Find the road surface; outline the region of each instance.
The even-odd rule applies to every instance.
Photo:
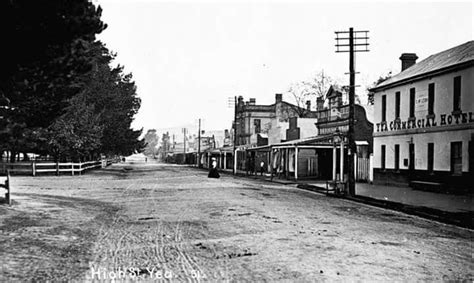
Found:
[[[219,179],[208,179],[205,171],[181,166],[146,163],[121,163],[81,176],[13,177],[12,184],[13,207],[0,206],[0,281],[23,280],[75,280],[132,279],[186,281],[332,281],[364,280],[377,281],[459,280],[472,279],[473,269],[472,231],[426,220],[396,212],[368,206],[297,189],[292,185],[282,185],[224,175]]]

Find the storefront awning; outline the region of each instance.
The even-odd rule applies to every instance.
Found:
[[[333,136],[332,134],[330,135],[316,136],[307,138],[289,141],[279,143],[275,144],[262,146],[258,147],[247,148],[247,151],[268,151],[274,148],[292,148],[297,146],[303,148],[332,148],[333,146],[332,142]]]
[[[310,137],[296,140],[288,141],[271,145],[275,148],[301,146],[313,146],[317,147],[326,146],[332,147],[332,142],[333,136],[331,133],[330,135],[326,135]]]
[[[229,153],[227,152],[232,153],[233,151],[233,147],[222,147],[220,148],[208,149],[202,152],[207,152],[216,154],[225,153]]]
[[[357,141],[356,139],[355,143],[357,146],[368,145],[370,144],[366,141]]]
[[[248,151],[271,151],[272,145],[265,145],[263,146],[253,147],[245,149]]]

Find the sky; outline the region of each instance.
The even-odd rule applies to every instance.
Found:
[[[385,1],[353,2],[333,1],[329,2],[315,1],[208,1],[93,0],[103,8],[102,20],[109,26],[97,37],[111,50],[117,53],[115,64],[125,65],[125,72],[131,72],[137,85],[137,92],[143,103],[132,125],[136,129],[157,129],[197,125],[198,118],[202,120],[202,128],[209,130],[230,129],[233,117],[233,107],[229,107],[228,99],[241,94],[246,101],[250,98],[256,98],[257,104],[273,104],[275,93],[285,93],[293,83],[311,79],[320,71],[344,84],[348,84],[349,53],[335,53],[335,31],[347,31],[351,26],[356,30],[369,30],[369,52],[356,53],[356,77],[357,93],[365,103],[366,86],[371,84],[381,75],[400,72],[401,63],[399,57],[403,52],[416,53],[419,61],[433,54],[469,41],[473,39],[473,2]],[[284,100],[290,101],[290,96],[284,94]]]

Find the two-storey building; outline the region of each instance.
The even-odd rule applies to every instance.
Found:
[[[236,131],[236,145],[244,147],[253,147],[263,144],[258,144],[259,138],[268,139],[268,143],[280,142],[285,139],[285,134],[289,124],[289,118],[294,117],[305,116],[303,111],[310,113],[309,106],[305,109],[299,107],[290,103],[283,101],[282,94],[275,94],[275,103],[268,105],[257,105],[255,98],[251,98],[244,103],[242,95],[238,97],[236,109],[236,123],[234,124]]]
[[[473,146],[474,130],[474,40],[430,56],[416,64],[417,55],[405,52],[400,58],[402,62],[402,72],[379,84],[373,89],[375,106],[374,149],[374,182],[388,184],[439,186],[447,188],[472,188],[474,161]]]
[[[246,149],[282,142],[286,140],[286,132],[289,127],[289,119],[295,117],[307,117],[315,113],[310,110],[310,103],[309,101],[306,108],[302,108],[290,103],[283,101],[282,94],[275,94],[275,103],[268,105],[258,105],[253,97],[244,103],[243,97],[239,96],[237,100],[235,121],[233,125],[236,133],[236,146],[238,150],[235,161],[237,170],[248,170],[252,171],[256,169],[253,164],[260,164],[261,160],[268,166],[268,160],[269,156],[268,152],[254,153],[249,154]]]

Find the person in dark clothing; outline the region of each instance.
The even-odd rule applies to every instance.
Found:
[[[216,158],[212,158],[212,160],[209,173],[208,176],[208,178],[220,178],[220,176],[217,169],[217,163]]]

